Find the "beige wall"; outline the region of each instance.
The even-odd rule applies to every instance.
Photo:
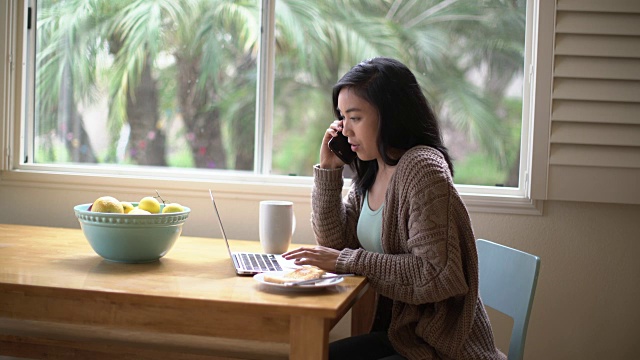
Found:
[[[545,203],[543,216],[473,213],[472,218],[477,237],[485,238],[541,256],[541,271],[531,318],[525,355],[525,359],[567,359],[584,360],[637,358],[636,349],[640,320],[640,285],[640,262],[636,258],[640,253],[640,206],[550,201]],[[76,191],[8,186],[0,182],[0,223],[13,223],[80,228],[71,209],[73,205],[89,202],[96,196],[96,191]],[[230,237],[257,239],[257,200],[222,198],[218,203]],[[184,234],[218,238],[219,232],[212,218],[211,205],[204,192],[201,197],[182,197],[171,194],[172,200],[182,202],[194,209],[185,227]],[[313,239],[308,219],[310,210],[308,200],[297,199],[296,206],[298,225],[295,237],[296,242],[311,243]],[[494,322],[498,344],[504,344],[509,331],[498,321]],[[332,334],[332,338],[346,335],[346,323],[341,323]],[[137,199],[138,195],[127,193],[113,193],[117,197]]]
[[[638,357],[637,351],[638,325],[640,321],[640,287],[637,282],[640,277],[640,263],[636,258],[640,252],[640,206],[566,202],[546,202],[543,216],[529,216],[476,214],[472,216],[477,237],[484,237],[541,256],[541,270],[529,327],[528,339],[525,354],[525,359],[630,359]]]
[[[477,238],[485,238],[541,256],[541,270],[529,328],[525,358],[551,360],[629,359],[638,358],[636,347],[640,321],[640,261],[634,258],[640,254],[640,205],[619,205],[585,202],[545,201],[543,215],[514,215],[479,213],[471,213]],[[604,56],[638,57],[638,2],[626,0],[605,1],[597,0],[557,0],[554,11],[559,9],[560,31],[556,41],[561,56],[594,56],[599,59]],[[80,186],[32,181],[25,183],[0,179],[0,223],[30,224],[80,228],[71,210],[74,205],[91,201],[101,194],[101,186],[89,184]],[[229,237],[243,239],[257,239],[257,220],[259,196],[235,195],[230,192],[220,195],[219,204]],[[194,210],[183,230],[185,235],[220,237],[205,189],[196,189],[190,192],[163,193],[166,197],[189,206]],[[591,39],[585,44],[581,42],[586,36],[578,31],[592,32],[594,21],[587,21],[583,27],[579,20],[590,12],[604,12],[604,33],[610,33],[612,28],[622,28],[620,34],[613,34],[613,43],[608,40],[596,47]],[[296,202],[297,228],[294,240],[300,243],[313,243],[313,238],[309,224],[309,201],[298,191],[289,199]],[[492,316],[498,344],[504,344],[510,330]],[[581,186],[596,194],[628,194],[616,186],[601,186],[599,191],[590,186]],[[109,194],[124,200],[137,200],[142,195],[131,190],[116,192],[110,190]],[[622,120],[637,124],[637,108],[626,103],[631,110]],[[622,14],[623,22],[609,20],[612,9],[636,15]],[[637,71],[620,79],[626,84],[637,84]],[[333,338],[346,335],[346,324],[342,323],[332,333]],[[557,106],[562,94],[575,99],[575,91],[559,91],[554,98]],[[604,110],[602,99],[583,99],[600,103],[586,104]],[[636,188],[634,177],[625,176],[632,189]],[[572,78],[578,75],[559,72],[555,75]],[[552,198],[562,199],[551,185]],[[552,186],[558,179],[565,181],[565,175],[552,178]],[[611,47],[622,41],[618,54]],[[565,81],[556,84],[556,90],[563,89]],[[623,104],[618,100],[604,99],[617,105]],[[630,99],[637,103],[637,92],[627,92],[636,96]],[[595,77],[590,70],[581,76]],[[587,53],[604,49],[605,54]],[[603,171],[608,174],[613,172],[608,167]],[[582,114],[577,120],[586,121]],[[570,188],[576,183],[575,179],[570,182]],[[284,200],[288,196],[276,196]]]

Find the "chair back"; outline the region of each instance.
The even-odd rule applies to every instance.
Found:
[[[523,356],[527,328],[539,272],[540,258],[522,251],[479,238],[476,242],[479,262],[479,279],[480,295],[484,304],[511,317],[514,321],[508,354],[508,360],[521,360]]]

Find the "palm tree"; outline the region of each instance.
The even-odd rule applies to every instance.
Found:
[[[253,166],[256,75],[260,17],[256,0],[138,0],[133,2],[122,0],[64,0],[50,7],[59,9],[55,16],[38,20],[39,26],[50,29],[52,46],[45,48],[41,69],[42,79],[59,79],[56,89],[64,89],[59,58],[74,66],[74,99],[89,98],[100,82],[95,72],[109,79],[110,107],[109,116],[112,138],[118,139],[121,128],[127,121],[132,131],[127,145],[133,163],[149,165],[166,165],[165,112],[178,113],[184,125],[183,134],[191,151],[194,166],[250,170]],[[465,134],[501,164],[507,164],[506,128],[501,114],[503,93],[516,72],[521,71],[524,15],[519,1],[487,0],[488,7],[479,12],[476,0],[373,1],[369,0],[279,0],[276,4],[276,43],[277,51],[274,156],[275,167],[286,173],[306,174],[317,159],[317,141],[331,118],[330,89],[340,75],[362,59],[380,55],[396,57],[413,69],[426,93],[448,128]],[[47,26],[47,21],[61,18],[70,9],[74,10],[73,22],[65,19],[66,33],[83,34],[66,45],[72,48],[65,53],[62,26]],[[488,86],[479,87],[468,77],[482,67],[487,69]],[[101,73],[96,67],[96,54],[111,53],[113,64]],[[55,109],[60,95],[43,93],[45,109]],[[452,43],[463,43],[465,47],[451,47]],[[79,64],[83,65],[80,74],[75,74]]]
[[[116,57],[114,67],[116,76],[112,77],[112,101],[109,115],[113,138],[117,138],[121,126],[128,118],[132,129],[129,145],[133,160],[140,165],[167,165],[164,156],[164,135],[158,127],[157,87],[151,74],[154,53],[140,50],[154,45],[147,40],[134,36],[140,28],[128,27],[134,15],[127,11],[141,9],[142,4],[125,1],[103,1],[67,0],[58,2],[40,2],[38,23],[39,57],[37,72],[38,123],[42,128],[40,133],[51,127],[55,117],[51,116],[51,109],[58,108],[58,118],[69,124],[62,132],[70,150],[72,160],[78,162],[96,162],[84,128],[84,123],[78,113],[78,103],[91,103],[100,83],[99,78],[98,55],[106,49]],[[123,19],[121,24],[113,19]],[[148,18],[141,23],[150,23]],[[150,12],[151,16],[158,14]],[[148,39],[157,39],[152,36]]]
[[[253,148],[245,146],[253,141],[241,141],[244,151],[232,144],[225,144],[223,132],[225,126],[230,138],[238,138],[233,134],[239,130],[252,129],[254,120],[256,51],[259,28],[259,9],[254,1],[223,1],[213,2],[206,0],[156,0],[134,2],[122,9],[114,19],[109,37],[119,39],[123,46],[117,48],[112,87],[114,101],[111,108],[112,122],[117,122],[118,117],[126,117],[132,129],[129,145],[132,154],[143,152],[139,146],[158,141],[162,144],[148,150],[147,155],[165,156],[164,134],[160,125],[158,97],[159,88],[151,74],[153,61],[161,55],[171,55],[173,61],[161,71],[174,74],[175,87],[162,84],[163,91],[170,91],[177,102],[168,105],[177,107],[185,128],[184,135],[191,150],[195,168],[227,168],[230,161],[236,169],[251,169],[253,165]],[[145,162],[138,158],[137,164],[158,165],[167,164]],[[153,133],[152,142],[147,138]],[[126,107],[126,114],[121,110]]]
[[[310,2],[288,0],[278,2],[278,47],[279,51],[276,90],[276,109],[286,109],[275,115],[282,117],[282,125],[278,132],[286,139],[281,158],[282,166],[287,166],[288,173],[306,173],[317,156],[317,147],[300,145],[318,142],[318,134],[327,127],[331,115],[329,97],[331,87],[342,73],[352,65],[368,57],[384,55],[398,58],[414,70],[425,92],[434,104],[447,128],[467,134],[471,141],[478,142],[486,152],[507,167],[505,156],[507,145],[500,139],[507,138],[507,129],[498,111],[505,88],[516,72],[522,70],[524,33],[524,12],[512,5],[488,1],[485,9],[479,10],[477,2],[471,0],[419,1],[373,1],[367,0]],[[469,81],[468,77],[481,63],[491,69],[491,84],[482,88]],[[471,44],[472,46],[451,47],[452,43]],[[320,105],[309,109],[310,98]],[[306,122],[305,126],[291,127],[296,122]],[[285,130],[293,128],[298,134],[287,134]],[[309,130],[300,137],[300,128]],[[296,154],[296,161],[292,161],[291,154]]]
[[[108,41],[109,51],[114,57],[109,87],[111,101],[109,116],[112,128],[119,130],[126,120],[130,128],[130,134],[127,145],[128,154],[133,162],[140,165],[166,166],[166,137],[164,128],[159,115],[159,106],[160,88],[157,83],[153,66],[160,53],[168,46],[170,29],[167,25],[166,17],[180,12],[182,8],[174,1],[165,0],[139,1],[130,2],[118,2],[107,5],[113,10],[102,38]],[[113,132],[112,136],[119,136],[119,132]]]
[[[49,156],[33,161],[69,161],[87,163],[97,162],[97,160],[85,130],[84,123],[76,104],[90,99],[94,88],[93,64],[97,50],[84,30],[92,24],[90,13],[80,0],[56,3],[46,3],[39,9],[38,34],[36,67],[38,70],[36,74],[36,113],[38,117],[36,132],[44,139],[48,139],[50,143],[43,146]],[[58,140],[64,143],[68,156],[61,156],[55,149],[55,144]]]
[[[176,34],[176,47],[173,53],[176,60],[179,104],[196,167],[248,170],[253,169],[253,140],[255,117],[255,98],[258,41],[260,30],[260,16],[258,4],[254,1],[192,1],[190,15],[178,23]]]

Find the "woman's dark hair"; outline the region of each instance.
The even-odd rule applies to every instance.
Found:
[[[358,96],[367,101],[377,109],[379,116],[378,149],[385,163],[392,166],[397,164],[401,155],[407,150],[417,145],[426,145],[434,148],[441,152],[444,157],[453,177],[453,166],[447,149],[444,145],[438,121],[431,107],[423,93],[413,73],[402,63],[394,59],[378,57],[361,62],[349,70],[333,87],[333,104],[336,117],[340,118],[338,106],[338,95],[343,88],[348,88]],[[374,182],[378,167],[376,160],[366,161],[357,159],[350,165],[356,174],[354,180],[357,188],[361,193],[370,188]]]

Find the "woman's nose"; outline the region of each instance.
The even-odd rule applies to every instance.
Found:
[[[350,126],[346,120],[343,120],[342,125],[342,131],[343,135],[344,135],[348,137],[352,135],[351,127]]]

